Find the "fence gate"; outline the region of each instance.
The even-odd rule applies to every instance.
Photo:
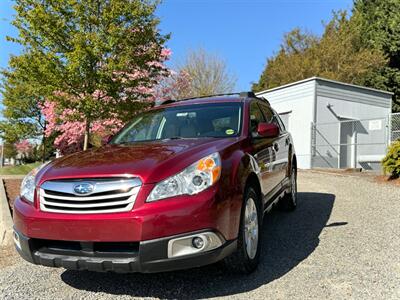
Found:
[[[394,132],[390,133],[390,129],[395,127],[390,125],[395,121],[393,117],[390,124],[389,118],[378,118],[376,119],[352,120],[345,120],[329,123],[320,123],[312,124],[312,137],[311,156],[312,167],[333,168],[356,168],[361,167],[368,170],[381,170],[380,162],[384,156],[389,142],[393,136]],[[399,114],[398,119],[396,125],[400,125],[400,116]],[[397,133],[400,137],[400,126]]]

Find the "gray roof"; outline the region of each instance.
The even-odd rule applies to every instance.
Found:
[[[328,82],[333,83],[339,85],[357,88],[360,89],[372,91],[380,93],[389,95],[393,95],[394,93],[388,91],[380,90],[363,86],[346,83],[334,80],[322,78],[320,77],[315,76],[306,79],[294,82],[280,86],[275,88],[269,89],[262,91],[256,93],[256,95],[262,95],[262,94],[293,86],[305,83],[311,81],[315,80]]]

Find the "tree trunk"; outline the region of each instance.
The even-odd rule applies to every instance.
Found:
[[[86,124],[84,137],[84,141],[83,150],[87,150],[89,145],[90,129],[90,123],[87,119]]]
[[[42,148],[43,146],[42,153],[42,162],[44,163],[46,160],[46,144],[45,146],[46,139],[45,135],[43,135],[42,140]]]
[[[42,162],[44,163],[46,159],[46,137],[45,133],[46,129],[46,121],[44,124],[42,139],[42,148],[43,146],[42,153]]]

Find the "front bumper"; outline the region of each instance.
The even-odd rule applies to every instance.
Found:
[[[241,200],[241,195],[234,193],[221,193],[218,184],[196,195],[182,195],[159,201],[147,203],[145,202],[154,185],[143,185],[138,195],[132,211],[115,213],[81,214],[52,213],[41,211],[37,199],[33,205],[20,198],[15,200],[13,217],[16,230],[29,238],[41,239],[73,241],[104,242],[119,242],[144,241],[176,235],[188,232],[193,232],[209,228],[221,233],[226,240],[232,240],[237,238],[238,228],[240,220]]]
[[[148,241],[133,243],[124,243],[129,245],[129,250],[125,247],[124,251],[116,251],[120,245],[113,243],[106,246],[102,245],[101,249],[96,249],[95,243],[87,243],[41,240],[27,237],[14,229],[14,238],[16,241],[16,248],[22,258],[33,264],[42,265],[50,267],[62,267],[66,269],[95,271],[100,272],[106,272],[108,271],[122,273],[140,272],[145,273],[161,272],[198,267],[214,263],[221,260],[235,251],[237,247],[237,240],[228,241],[216,249],[205,252],[174,258],[168,258],[167,252],[168,246],[168,242],[172,239],[182,237],[188,234],[174,236]],[[203,231],[189,233],[192,235]]]

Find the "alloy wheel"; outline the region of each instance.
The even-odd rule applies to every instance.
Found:
[[[245,209],[245,235],[246,251],[249,258],[252,259],[256,256],[257,252],[259,235],[259,230],[258,217],[257,208],[255,202],[253,198],[248,198]]]
[[[291,193],[293,203],[296,207],[297,201],[297,177],[296,170],[294,169],[292,170],[291,179]]]

